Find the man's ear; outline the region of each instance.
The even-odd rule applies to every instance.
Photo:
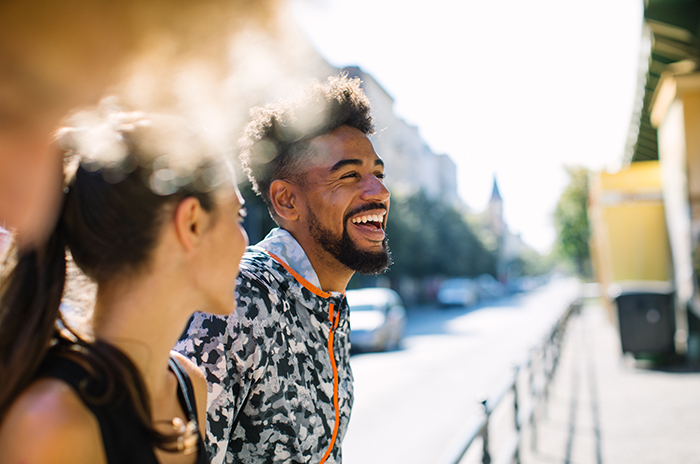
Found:
[[[298,196],[295,190],[295,186],[285,180],[277,179],[272,182],[270,186],[270,199],[275,212],[279,217],[287,221],[296,221],[299,217],[299,211]]]
[[[197,198],[193,197],[187,197],[180,202],[176,208],[174,218],[176,234],[181,245],[188,251],[192,251],[199,245],[208,217]]]

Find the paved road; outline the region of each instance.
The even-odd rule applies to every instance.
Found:
[[[580,290],[575,280],[558,280],[535,292],[469,308],[443,309],[426,307],[410,310],[407,334],[401,349],[393,352],[355,355],[351,362],[355,378],[355,405],[343,448],[344,464],[428,464],[437,461],[440,456],[479,415],[478,397],[499,389],[511,374],[512,366],[526,357],[529,349],[538,344]]]

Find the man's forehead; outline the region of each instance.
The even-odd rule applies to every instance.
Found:
[[[358,165],[368,164],[374,166],[384,166],[383,160],[377,155],[371,142],[367,136],[359,130],[348,126],[340,126],[339,128],[313,139],[310,144],[312,155],[311,162],[318,167],[325,167],[331,171],[335,171],[347,165]]]

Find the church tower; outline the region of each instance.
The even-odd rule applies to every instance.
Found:
[[[505,231],[505,223],[503,217],[503,201],[498,186],[496,176],[494,175],[492,194],[487,207],[488,211],[490,226],[497,236],[502,236]]]

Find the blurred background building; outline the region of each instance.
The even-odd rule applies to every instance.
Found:
[[[393,194],[409,196],[422,190],[429,199],[444,202],[454,206],[461,206],[461,201],[458,195],[456,165],[447,154],[435,154],[420,135],[418,127],[409,124],[394,113],[394,100],[371,75],[364,72],[357,66],[349,66],[341,69],[350,76],[361,78],[363,88],[372,104],[377,133],[371,138],[375,149],[388,165],[387,183]]]

